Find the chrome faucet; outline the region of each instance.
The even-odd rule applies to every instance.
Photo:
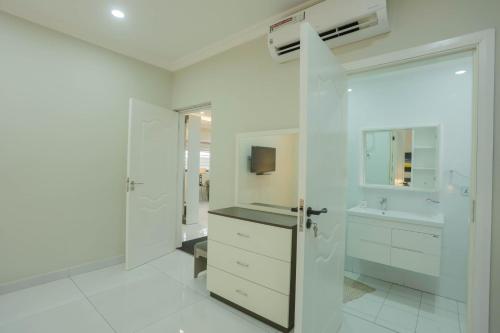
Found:
[[[383,211],[387,211],[387,201],[388,201],[386,197],[382,197],[380,200],[380,206]]]

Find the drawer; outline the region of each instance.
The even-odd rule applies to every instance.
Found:
[[[391,229],[381,226],[377,226],[369,224],[353,222],[349,222],[348,227],[348,235],[349,239],[357,239],[366,242],[376,243],[380,244],[384,244],[390,246],[391,242]]]
[[[439,256],[441,252],[441,244],[440,233],[432,234],[409,231],[397,229],[392,229],[392,246],[403,249],[411,250],[427,254],[437,255]]]
[[[209,228],[208,239],[213,240],[274,258],[289,262],[291,262],[292,230],[290,229],[282,228],[246,221],[221,216],[213,214],[209,214]]]
[[[209,265],[207,273],[207,286],[208,290],[259,315],[272,321],[284,327],[288,327],[289,309],[289,297],[277,292],[222,271]]]
[[[369,241],[357,238],[348,237],[347,242],[347,255],[353,257],[387,265],[391,264],[390,263],[390,246]]]
[[[237,276],[264,286],[286,295],[290,294],[290,277],[291,265],[290,263],[253,253],[212,240],[208,243],[209,256],[208,257],[208,264],[212,266]]]
[[[391,248],[391,265],[400,268],[429,275],[436,276],[440,276],[440,256],[422,253],[409,250],[402,249],[396,248]]]

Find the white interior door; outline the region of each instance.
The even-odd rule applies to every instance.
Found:
[[[129,110],[129,122],[127,184],[126,239],[126,268],[130,269],[175,250],[176,241],[177,203],[178,114],[170,110],[134,99],[130,99]]]
[[[332,52],[308,23],[303,23],[301,27],[300,80],[300,150],[299,175],[299,195],[300,205],[304,207],[299,217],[297,252],[297,272],[296,333],[334,333],[338,331],[342,323],[343,282],[345,243],[345,222],[346,158],[347,81],[343,68],[333,55]]]

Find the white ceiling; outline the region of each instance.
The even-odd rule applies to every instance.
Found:
[[[179,69],[262,34],[270,19],[298,10],[297,6],[302,7],[318,1],[294,0],[0,0],[0,10],[13,14],[39,24],[143,61],[171,70]],[[112,8],[117,8],[125,12],[126,17],[121,20],[113,17],[109,14]]]

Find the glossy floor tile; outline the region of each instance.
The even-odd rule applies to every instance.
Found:
[[[113,333],[113,330],[103,318],[86,299],[77,301],[73,302],[25,317],[19,320],[13,321],[4,325],[0,325],[0,332],[5,333],[70,333]]]
[[[10,293],[4,295],[0,295],[0,325],[13,321],[61,306],[84,298],[78,289],[70,279],[63,279]]]
[[[171,315],[191,305],[204,299],[204,297],[171,278],[163,276],[136,281],[129,284],[107,290],[89,297],[90,301],[94,304],[96,308],[109,322],[116,331],[121,333],[130,332],[135,332],[144,327]]]
[[[237,315],[216,303],[208,299],[190,306],[167,318],[153,324],[140,331],[140,333],[174,333],[221,332],[256,333],[267,332],[270,330],[260,328],[241,318]]]
[[[445,298],[413,289],[353,273],[346,272],[346,276],[370,285],[377,290],[373,293],[369,293],[358,299],[344,304],[344,312],[373,323],[378,326],[387,329],[391,332],[404,333],[465,333],[461,328],[466,326],[460,315],[460,308],[465,314],[465,305],[454,300]]]
[[[149,263],[148,266],[152,267],[181,283],[187,287],[208,296],[208,292],[206,288],[206,274],[201,273],[198,278],[194,278],[194,261],[193,256],[181,251],[175,251],[174,253],[157,259]]]
[[[0,333],[87,333],[114,333],[130,332],[151,333],[155,332],[170,333],[211,333],[230,332],[253,333],[277,333],[275,329],[233,308],[210,297],[206,287],[206,275],[202,274],[197,280],[193,276],[193,257],[183,252],[177,251],[128,272],[123,265],[117,265],[11,293],[0,296]],[[344,305],[344,323],[339,333],[464,333],[465,304],[358,274],[346,273],[349,277],[370,285],[376,290]]]

